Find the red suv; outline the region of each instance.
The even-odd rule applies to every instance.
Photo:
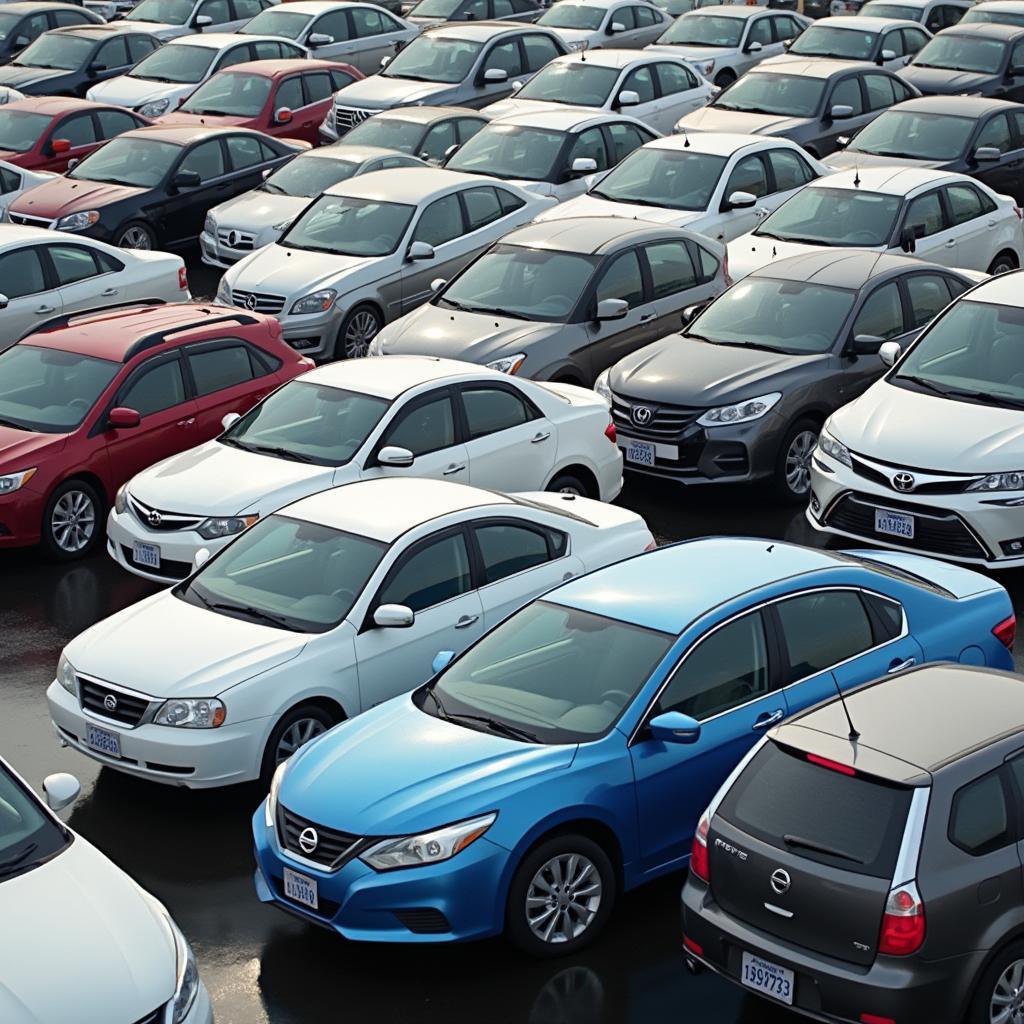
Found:
[[[277,319],[231,308],[188,303],[131,308],[57,318],[0,355],[0,549],[41,543],[50,555],[67,561],[91,553],[103,538],[104,514],[120,485],[145,467],[219,435],[224,415],[244,412],[280,385],[314,366],[284,343]]]

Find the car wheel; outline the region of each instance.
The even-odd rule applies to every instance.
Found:
[[[736,76],[734,72],[729,69],[724,69],[718,73],[714,79],[714,84],[722,90],[736,81]]]
[[[340,329],[334,355],[335,359],[352,359],[366,356],[370,343],[383,326],[381,315],[370,305],[360,305],[347,312]]]
[[[336,723],[331,714],[321,706],[306,704],[292,709],[283,716],[273,730],[265,748],[260,776],[261,783],[267,788],[278,765],[307,743],[328,730]]]
[[[1017,269],[1017,262],[1014,256],[1008,252],[1003,252],[997,255],[988,269],[988,273],[993,276],[1006,273]]]
[[[1013,942],[996,955],[982,975],[973,999],[966,1024],[1013,1024],[1024,1017],[1024,942]]]
[[[114,241],[115,245],[122,248],[141,250],[152,250],[156,248],[156,242],[154,234],[150,228],[141,222],[133,222],[124,226],[118,233]]]
[[[545,841],[527,855],[519,866],[511,883],[506,911],[506,928],[509,938],[523,950],[536,957],[553,957],[571,954],[591,942],[606,925],[616,896],[616,877],[611,862],[603,849],[588,837],[567,833]]]
[[[775,475],[775,489],[778,497],[785,502],[797,503],[806,501],[810,490],[810,474],[811,456],[817,444],[820,428],[812,419],[801,419],[789,429],[781,446]]]
[[[589,493],[585,484],[577,477],[569,473],[565,473],[557,475],[547,486],[545,491],[552,492],[557,492],[567,494],[573,494],[582,497],[588,497]]]
[[[83,480],[69,480],[57,487],[51,495],[44,511],[41,535],[43,547],[52,558],[68,561],[84,557],[92,552],[102,536],[103,501],[93,486]]]

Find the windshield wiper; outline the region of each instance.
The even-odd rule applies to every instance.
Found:
[[[291,460],[306,463],[312,463],[314,460],[310,457],[302,453],[296,452],[280,446],[252,445],[246,445],[244,449],[254,452],[264,453]]]
[[[38,848],[38,842],[30,842],[19,854],[0,862],[0,875],[10,873],[11,871],[20,867],[28,867],[24,863],[29,856]]]
[[[29,431],[30,428],[22,424],[9,420],[0,418],[0,426],[8,427],[24,431]]]
[[[520,312],[502,307],[491,307],[483,308],[477,307],[472,311],[480,312],[495,316],[524,320],[530,320],[532,318]]]
[[[782,837],[786,845],[792,847],[797,847],[814,851],[859,864],[865,863],[862,859],[829,846],[815,841],[791,834],[787,834]]]
[[[268,181],[264,181],[259,188],[263,191],[270,192],[276,194],[287,194],[285,189],[275,183]]]
[[[1024,407],[1024,403],[1010,396],[1003,396],[990,392],[965,389],[949,389],[944,393],[951,397],[961,398],[986,404],[1002,406],[1007,404],[1015,408]]]
[[[243,605],[226,602],[210,602],[200,597],[212,610],[230,612],[238,612],[269,623],[291,631],[298,631],[295,626],[290,623],[288,619],[283,616],[268,612],[251,605]]]
[[[799,236],[780,234],[770,234],[766,232],[759,232],[763,236],[773,238],[780,241],[820,246],[829,244],[822,239],[803,236]]]
[[[303,251],[317,252],[335,255],[352,255],[324,246],[304,245],[282,240],[281,244],[285,247]]]
[[[911,375],[899,374],[892,378],[897,381],[903,380],[908,381],[943,397],[949,397],[949,391],[937,384],[925,378]]]
[[[238,116],[226,111],[211,109],[191,109],[193,110],[184,111],[182,112],[202,116]]]
[[[541,743],[540,739],[532,733],[487,716],[465,713],[446,713],[447,720],[455,722],[477,722],[484,725],[492,731],[516,739],[532,743]]]

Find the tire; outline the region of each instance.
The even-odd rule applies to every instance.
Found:
[[[1011,252],[1004,251],[997,255],[988,269],[988,273],[993,276],[999,274],[1006,273],[1017,269],[1017,261]]]
[[[717,74],[713,81],[714,85],[721,89],[728,87],[737,80],[735,73],[728,69],[724,69]]]
[[[593,941],[606,925],[615,901],[617,884],[613,865],[604,850],[590,838],[576,834],[564,834],[547,839],[530,852],[519,865],[511,883],[506,910],[506,934],[513,943],[532,956],[546,958],[570,955]]]
[[[558,492],[577,495],[581,497],[589,497],[590,493],[585,484],[576,476],[570,473],[563,473],[556,476],[544,489],[549,492]]]
[[[59,561],[70,561],[85,557],[94,551],[103,538],[104,508],[103,498],[92,485],[85,481],[76,479],[63,482],[54,490],[47,501],[41,526],[41,544],[48,556]]]
[[[784,502],[793,504],[806,502],[810,491],[810,459],[820,433],[820,425],[811,419],[804,417],[792,425],[786,433],[780,449],[773,481],[773,488],[777,497]]]
[[[355,307],[347,313],[339,330],[334,352],[334,360],[357,358],[366,356],[370,342],[383,326],[382,317],[372,305],[362,304]]]
[[[981,975],[966,1018],[966,1024],[990,1024],[997,1019],[992,1012],[992,1005],[998,992],[1013,1000],[1018,997],[1012,996],[1009,991],[1024,984],[1024,941],[1015,941],[998,952]],[[1024,1001],[1009,1004],[1024,1008]],[[1012,1014],[1007,1021],[1015,1021],[1020,1018]],[[1015,970],[1018,978],[1014,979],[1013,974]],[[1016,986],[1010,983],[1016,980]]]
[[[140,221],[133,221],[123,226],[116,234],[113,244],[119,247],[129,249],[152,250],[156,249],[156,239],[153,230],[147,225]]]
[[[271,733],[264,751],[260,775],[260,783],[267,790],[278,765],[307,742],[325,732],[337,723],[334,717],[320,705],[304,704],[291,709],[278,722]],[[291,750],[287,749],[295,739],[299,741]]]

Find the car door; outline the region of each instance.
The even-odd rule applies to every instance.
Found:
[[[227,337],[186,346],[183,352],[191,379],[192,391],[197,405],[196,422],[197,444],[221,434],[223,417],[230,413],[243,414],[268,395],[278,384],[266,362],[267,356],[254,350],[241,339]]]
[[[179,246],[199,236],[208,210],[233,196],[224,147],[221,138],[212,138],[192,146],[184,153],[166,185],[167,195],[160,212],[162,241],[172,246]],[[193,171],[199,175],[200,183],[197,187],[180,187],[173,184],[174,175]]]
[[[1005,223],[1005,215],[995,207],[991,200],[972,184],[964,183],[947,186],[944,191],[949,220],[956,239],[956,264],[946,264],[986,272],[1000,249],[1000,239]],[[1015,229],[1019,232],[1019,224],[1014,224]]]
[[[979,148],[993,148],[999,151],[999,159],[992,161],[973,161],[970,165],[970,174],[997,192],[1018,198],[1024,195],[1024,183],[1021,176],[1024,169],[1024,117],[1014,111],[1012,120],[1008,113],[998,113],[990,117],[981,124],[976,137],[969,147],[969,161]]]
[[[773,36],[770,18],[766,15],[754,15],[746,20],[740,41],[733,58],[733,65],[738,76],[758,64],[770,54],[772,46],[776,46],[779,54],[785,51],[781,43],[776,43]]]
[[[432,294],[431,282],[438,278],[449,279],[467,261],[463,258],[467,251],[466,236],[467,232],[458,193],[452,192],[429,203],[421,212],[411,230],[407,247],[419,242],[429,244],[435,250],[433,259],[418,261],[406,261],[401,272],[401,313],[406,313],[428,300]]]
[[[34,169],[58,172],[66,171],[71,160],[80,160],[93,151],[101,140],[94,118],[89,111],[69,115],[55,122],[41,148],[41,153],[45,161]],[[59,145],[54,145],[58,140],[62,140]]]
[[[755,609],[713,626],[691,644],[630,741],[629,748],[635,779],[642,871],[651,872],[681,861],[687,854],[700,815],[726,777],[750,747],[788,712],[785,694],[779,688],[778,669],[770,657],[771,637],[763,612]],[[652,738],[645,727],[651,717],[671,711],[689,715],[702,724],[698,740],[690,744],[665,743]]]
[[[948,266],[960,266],[957,244],[957,232],[949,223],[946,207],[942,200],[941,189],[936,188],[916,196],[907,204],[897,238],[902,238],[902,231],[908,227],[913,227],[916,236],[913,251],[913,255]],[[898,241],[892,251],[900,251]]]
[[[469,461],[467,482],[476,487],[506,491],[542,490],[552,470],[558,445],[557,431],[551,421],[510,382],[480,382],[461,385],[458,392],[461,411],[465,425],[465,450]]]
[[[861,89],[860,75],[853,73],[844,75],[833,81],[831,91],[825,105],[817,139],[808,141],[808,147],[812,149],[817,156],[822,157],[835,151],[837,147],[836,142],[840,135],[853,135],[876,115],[866,112],[864,99]],[[836,106],[849,106],[853,112],[849,117],[838,119],[831,118],[831,110]]]
[[[479,64],[479,70],[476,74],[473,93],[464,101],[463,105],[477,109],[504,98],[511,94],[513,81],[525,81],[526,73],[519,36],[517,35],[496,42],[489,46]],[[486,72],[493,69],[505,71],[507,77],[499,82],[488,82],[485,78]],[[471,82],[467,79],[466,86]]]
[[[652,119],[659,119],[660,109],[653,63],[638,65],[626,75],[618,91],[611,91],[606,106],[610,113],[620,112],[650,124],[654,127]],[[621,99],[625,94],[633,92],[639,100],[636,104],[624,104]]]
[[[876,352],[872,353],[853,352],[853,342],[858,335],[878,338],[884,341],[897,341],[905,348],[913,336],[907,322],[905,306],[898,281],[891,280],[877,287],[865,296],[851,323],[849,333],[841,339],[839,397],[836,406],[852,401],[880,377],[885,368]]]
[[[641,117],[633,108],[626,110],[630,115],[639,117],[661,134],[671,134],[675,124],[681,117],[701,108],[706,104],[708,96],[692,70],[682,62],[660,61],[654,67],[657,84],[657,98],[650,112]]]
[[[417,687],[431,676],[433,659],[440,650],[463,651],[483,633],[483,609],[480,596],[474,585],[466,529],[460,526],[439,532],[413,544],[397,558],[369,605],[367,617],[354,640],[362,710]],[[416,617],[413,625],[406,628],[381,628],[372,623],[374,610],[384,604],[396,604],[410,608]]]
[[[123,293],[127,277],[124,262],[89,246],[75,242],[72,235],[68,240],[47,244],[42,247],[44,265],[49,264],[49,274],[58,289],[59,307],[63,314],[118,303],[134,297]]]
[[[369,7],[354,7],[349,12],[352,34],[357,42],[356,55],[358,59],[355,66],[366,75],[374,74],[379,71],[383,58],[394,56],[404,30],[400,24],[387,12]]]
[[[737,160],[727,178],[720,205],[721,234],[717,236],[721,240],[730,241],[757,228],[773,207],[764,202],[770,190],[769,167],[764,153],[757,152],[745,156]],[[733,207],[731,197],[738,192],[744,192],[755,197],[755,205],[748,207]]]
[[[679,329],[682,310],[688,305],[705,302],[714,297],[721,289],[717,279],[718,260],[704,250],[707,259],[701,260],[701,248],[696,241],[681,241],[673,239],[645,244],[642,248],[650,284],[650,296],[654,306],[655,318],[651,321],[653,338],[657,339]],[[716,268],[710,275],[703,269],[705,265]]]
[[[19,339],[34,330],[37,325],[61,312],[59,293],[47,276],[40,246],[9,247],[0,256],[0,351],[7,348]]]

